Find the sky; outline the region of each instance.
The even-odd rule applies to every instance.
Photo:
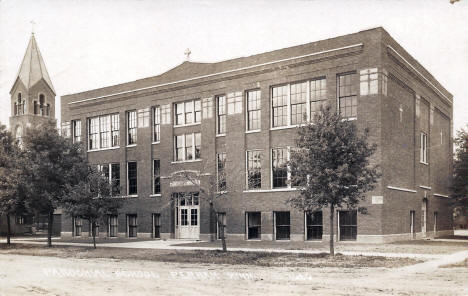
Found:
[[[60,120],[60,96],[157,75],[177,66],[185,60],[185,49],[190,48],[192,62],[211,62],[240,57],[343,35],[375,27],[382,26],[448,90],[454,95],[454,130],[468,125],[468,82],[463,82],[463,77],[468,78],[468,0],[462,0],[451,5],[449,0],[365,0],[225,1],[199,0],[195,1],[103,0],[82,1],[74,0],[0,0],[0,107],[0,122],[7,125],[10,114],[10,90],[14,82],[31,35],[33,20],[35,36],[56,92],[56,117]]]

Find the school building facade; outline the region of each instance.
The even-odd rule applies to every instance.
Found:
[[[99,236],[194,239],[209,240],[217,238],[216,214],[225,225],[227,238],[245,240],[329,240],[329,209],[312,213],[291,208],[285,200],[299,192],[288,184],[288,173],[281,164],[287,161],[290,149],[295,147],[296,128],[314,115],[321,105],[329,104],[349,120],[353,120],[361,131],[368,127],[370,131],[369,142],[379,145],[371,163],[379,164],[382,175],[376,187],[359,206],[367,209],[366,213],[345,209],[336,209],[336,240],[353,240],[365,242],[382,242],[450,234],[453,230],[448,187],[452,170],[452,131],[453,97],[431,74],[402,48],[382,27],[343,36],[241,58],[214,63],[185,62],[158,76],[61,97],[62,132],[85,145],[88,162],[98,165],[109,178],[119,182],[124,205],[117,216],[111,216],[99,226]],[[62,236],[89,236],[89,225],[78,217],[62,219]],[[200,187],[207,188],[213,178],[217,179],[218,191],[223,193],[211,203],[200,192]]]

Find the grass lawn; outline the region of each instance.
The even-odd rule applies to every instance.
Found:
[[[374,256],[345,256],[338,253],[335,257],[331,257],[327,254],[291,254],[260,252],[231,252],[223,253],[219,251],[203,250],[204,251],[181,250],[130,249],[128,248],[99,248],[95,249],[88,247],[64,246],[54,246],[50,248],[38,245],[18,244],[7,245],[5,244],[0,244],[0,254],[12,254],[38,256],[46,256],[66,258],[107,258],[121,260],[144,260],[164,262],[206,264],[253,265],[267,267],[329,267],[352,268],[379,267],[392,268],[415,264],[422,262],[421,260],[402,258],[390,258]]]
[[[421,254],[447,254],[468,249],[468,242],[454,242],[431,240],[412,240],[381,244],[376,244],[353,242],[335,242],[335,252],[351,251],[360,252],[404,253]],[[305,242],[297,241],[278,242],[274,241],[244,241],[236,240],[227,242],[227,248],[250,248],[273,249],[300,250],[314,250],[328,252],[329,248],[329,243],[324,241],[309,241]],[[221,243],[217,241],[215,242],[200,242],[194,243],[180,244],[178,246],[219,247]]]

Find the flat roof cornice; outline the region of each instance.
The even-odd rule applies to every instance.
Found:
[[[200,79],[208,78],[220,75],[233,73],[254,68],[276,64],[278,63],[290,61],[298,59],[310,57],[318,55],[337,51],[341,50],[354,48],[363,46],[363,43],[359,43],[351,45],[312,53],[283,59],[276,60],[264,63],[233,69],[200,76],[193,77],[185,79],[169,82],[156,85],[124,91],[85,99],[71,102],[67,103],[70,105],[91,101],[99,99],[111,97],[120,95],[129,94],[140,91],[153,89],[161,87],[168,86],[180,83],[188,82]]]

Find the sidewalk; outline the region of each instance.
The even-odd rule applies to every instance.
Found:
[[[177,250],[220,250],[220,247],[197,246],[192,245],[201,243],[201,242],[193,240],[184,240],[170,239],[168,240],[154,240],[127,242],[115,243],[98,243],[98,248],[123,248],[146,249]],[[352,256],[376,256],[394,258],[408,258],[428,260],[439,259],[444,258],[448,254],[428,254],[406,253],[377,252],[371,251],[348,251],[336,250],[335,252],[345,255]],[[295,249],[273,248],[232,247],[228,247],[228,251],[249,252],[262,252],[279,253],[302,254],[313,254],[328,253],[328,250],[320,249]],[[59,246],[93,247],[93,243],[67,242],[59,242],[60,238],[55,238],[52,245]],[[34,240],[34,241],[21,238],[16,238],[11,240],[12,243],[16,243],[40,245],[44,245],[47,243],[43,238]],[[190,246],[180,246],[186,244],[193,244]],[[0,240],[0,243],[4,243],[4,240]]]

